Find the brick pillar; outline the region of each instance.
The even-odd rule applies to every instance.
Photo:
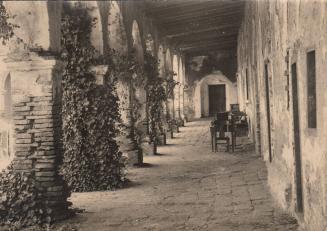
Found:
[[[7,68],[11,76],[12,96],[13,107],[12,111],[14,123],[13,147],[14,157],[13,163],[15,171],[20,171],[31,172],[37,181],[37,186],[44,196],[43,199],[49,207],[51,213],[51,217],[57,220],[65,218],[68,214],[69,203],[67,201],[69,194],[66,185],[58,171],[62,161],[61,124],[61,76],[58,68],[59,66],[57,60],[46,60],[39,58],[40,60],[12,62],[7,63]]]

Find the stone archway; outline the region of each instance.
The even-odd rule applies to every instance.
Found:
[[[147,116],[147,112],[146,91],[144,86],[135,86],[135,99],[138,105],[138,110],[139,118],[135,122],[135,126],[140,135],[139,140],[140,148],[142,153],[138,153],[138,162],[140,165],[143,161],[143,154],[150,154],[151,152],[149,143],[150,141],[148,135]],[[134,20],[132,26],[132,47],[138,62],[142,65],[144,62],[144,52],[142,44],[142,39],[138,24],[136,20]]]
[[[12,138],[13,133],[12,126],[13,126],[12,119],[12,108],[11,77],[8,73],[5,77],[1,91],[0,100],[1,98],[0,119],[0,171],[6,168],[14,158],[13,147],[13,136]]]
[[[132,24],[132,45],[133,49],[135,49],[136,56],[139,62],[142,63],[143,63],[144,59],[144,53],[143,49],[141,36],[139,28],[139,26],[136,20],[134,20]]]
[[[179,92],[180,84],[179,81],[180,81],[179,70],[179,62],[177,54],[173,55],[173,70],[174,74],[173,79],[177,82],[179,83],[179,84],[176,85],[174,89],[173,100],[173,117],[177,120],[181,119],[180,118],[180,107],[179,109],[180,96]]]
[[[165,61],[164,50],[162,45],[159,45],[158,52],[158,62],[159,76],[163,78],[164,78],[165,68]]]
[[[128,49],[126,30],[123,23],[123,17],[120,8],[119,3],[116,1],[110,1],[110,6],[108,18],[108,34],[109,32],[108,39],[109,47],[122,54],[128,53],[127,52],[127,47]]]
[[[174,77],[170,75],[174,72],[173,71],[172,59],[171,55],[169,47],[166,51],[165,62],[165,70],[166,78],[172,78]],[[166,110],[168,120],[169,119],[173,119],[174,113],[173,113],[174,111],[173,98],[169,97],[167,101]]]
[[[154,56],[155,54],[155,49],[153,37],[149,32],[146,36],[145,40],[146,52],[147,52],[152,55]]]
[[[120,55],[127,55],[128,46],[127,39],[126,30],[123,23],[123,17],[120,9],[119,2],[115,1],[110,1],[108,19],[108,29],[107,27],[108,35],[108,41],[106,41],[110,49],[112,49]],[[129,104],[130,106],[129,97],[130,94],[129,91],[130,90],[128,84],[124,80],[118,79],[117,86],[117,94],[119,98],[119,103],[122,121],[125,125],[129,123]],[[112,57],[115,58],[115,56]]]
[[[179,80],[180,84],[179,93],[179,106],[180,118],[183,122],[185,117],[184,114],[184,95],[185,81],[185,77],[183,69],[184,65],[182,57],[180,57],[179,60]]]
[[[194,95],[194,104],[195,118],[198,118],[205,117],[209,116],[209,95],[208,91],[209,85],[225,85],[226,93],[226,110],[229,110],[230,104],[234,104],[238,102],[237,97],[237,88],[236,84],[232,82],[224,75],[219,71],[214,71],[213,73],[206,76],[196,83]]]

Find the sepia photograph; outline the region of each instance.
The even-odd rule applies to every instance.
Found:
[[[0,231],[327,231],[327,120],[327,56],[327,0],[110,0],[88,1],[78,0],[0,1]]]

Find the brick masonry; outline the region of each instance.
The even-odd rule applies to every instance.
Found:
[[[51,210],[53,218],[57,220],[65,218],[70,204],[67,201],[69,194],[68,188],[59,172],[59,167],[62,161],[61,124],[60,72],[58,71],[60,68],[56,60],[38,60],[37,62],[33,61],[12,63],[8,63],[12,84],[12,94],[13,104],[12,108],[14,129],[13,144],[14,155],[13,164],[16,171],[32,172],[37,182],[37,186],[40,191],[45,197],[45,201]]]

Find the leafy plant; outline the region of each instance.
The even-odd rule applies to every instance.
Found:
[[[91,31],[98,20],[89,16],[87,9],[83,8],[81,4],[76,4],[73,9],[68,9],[62,20],[62,43],[63,49],[61,57],[65,63],[65,67],[62,81],[63,95],[63,107],[62,111],[63,127],[64,161],[62,171],[66,181],[74,191],[90,191],[114,189],[122,186],[125,179],[124,172],[124,160],[115,139],[118,132],[117,124],[120,120],[120,116],[118,106],[118,97],[116,93],[116,80],[113,63],[110,59],[111,51],[103,57],[97,56],[97,52],[91,44],[90,37]],[[93,66],[100,63],[107,65],[107,71],[103,78],[103,85],[97,85],[95,74],[92,70]]]
[[[0,1],[0,40],[2,40],[2,44],[5,45],[6,45],[6,41],[7,42],[15,35],[14,30],[15,28],[19,28],[19,26],[10,22],[9,23],[9,19],[14,17],[15,16],[10,16],[7,12],[7,11],[4,5]]]
[[[49,224],[52,220],[51,213],[51,209],[47,207],[43,192],[38,189],[36,185],[37,183],[33,174],[29,172],[16,172],[11,164],[7,169],[1,172],[0,177],[0,224],[3,229],[15,231],[27,226]]]

